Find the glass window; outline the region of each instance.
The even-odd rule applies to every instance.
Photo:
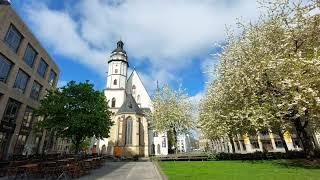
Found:
[[[20,45],[22,38],[23,38],[20,32],[12,25],[11,25],[6,35],[5,40],[6,43],[9,47],[10,48],[15,52],[17,52],[18,49]]]
[[[137,98],[137,103],[140,104],[140,95],[138,95]]]
[[[158,133],[156,132],[154,132],[153,135],[153,137],[158,137]]]
[[[118,73],[118,69],[115,69],[115,73],[117,74]]]
[[[259,149],[259,144],[257,140],[250,140],[251,144],[253,149]]]
[[[42,87],[40,84],[35,81],[34,81],[31,91],[30,96],[32,99],[37,100],[39,99],[39,97]]]
[[[275,139],[275,142],[276,148],[283,148],[284,147],[282,142],[281,139]]]
[[[301,147],[301,143],[299,139],[297,138],[292,138],[293,146],[295,148],[300,148]]]
[[[34,49],[29,43],[28,45],[25,52],[24,57],[23,59],[26,64],[31,67],[33,66],[35,59],[37,55],[37,53]]]
[[[22,91],[23,92],[24,92],[28,82],[29,78],[29,77],[26,73],[21,70],[19,70],[17,76],[14,86],[14,88],[16,88]]]
[[[135,96],[136,90],[136,86],[134,84],[132,87],[132,95]]]
[[[139,126],[139,145],[144,145],[144,128],[143,123],[141,119],[142,118],[138,118]]]
[[[40,141],[40,137],[36,137],[34,142],[34,146],[32,151],[34,152],[32,153],[37,153],[39,149]]]
[[[162,138],[162,147],[165,148],[166,148],[166,137],[164,135]]]
[[[6,82],[7,79],[9,75],[9,73],[13,64],[9,61],[3,56],[0,53],[0,82]]]
[[[32,122],[33,116],[33,109],[29,107],[27,107],[23,118],[23,124],[21,124],[25,127],[30,127]]]
[[[48,79],[49,84],[52,86],[54,85],[57,77],[57,75],[54,70],[51,69]]]
[[[3,121],[10,122],[11,122],[15,123],[16,119],[20,106],[21,103],[12,99],[9,99],[7,105],[3,118]]]
[[[117,80],[115,79],[113,83],[115,85],[117,85]]]
[[[131,145],[132,143],[132,130],[133,122],[131,118],[129,118],[127,119],[126,128],[126,142],[125,144],[127,145]]]
[[[116,99],[114,98],[112,98],[112,102],[111,107],[115,107],[116,103]]]
[[[48,67],[48,65],[42,58],[41,60],[38,67],[37,71],[40,76],[45,77],[46,72]]]
[[[25,143],[26,145],[27,136],[25,135],[19,135],[15,146],[14,153],[15,154],[22,154],[24,149]]]

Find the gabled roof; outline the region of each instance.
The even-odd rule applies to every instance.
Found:
[[[137,76],[143,87],[143,88],[146,92],[150,99],[151,99],[149,94],[145,87],[145,86],[139,74],[136,70],[135,68],[134,68],[127,80],[126,87],[126,92],[128,93],[132,93],[131,91],[132,83],[132,79],[135,72]]]
[[[120,108],[117,113],[118,114],[128,114],[126,113],[133,114],[138,114],[143,115],[143,111],[140,108],[133,97],[132,94],[127,94],[126,100],[125,101]]]

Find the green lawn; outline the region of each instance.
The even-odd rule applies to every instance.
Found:
[[[160,167],[166,176],[171,180],[182,180],[186,179],[199,180],[253,180],[320,180],[320,169],[308,169],[301,167],[295,167],[280,165],[279,166],[278,161],[259,161],[255,162],[227,161],[218,161],[190,162],[183,162],[179,161],[175,162],[171,161],[172,162],[159,162]]]

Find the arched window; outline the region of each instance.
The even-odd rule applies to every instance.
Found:
[[[116,78],[113,82],[114,85],[117,85],[117,81]]]
[[[115,107],[116,103],[116,99],[114,98],[112,98],[112,100],[111,107]]]
[[[135,96],[136,90],[136,86],[134,84],[132,87],[132,95]]]
[[[131,117],[129,117],[126,122],[126,139],[125,144],[128,145],[132,145],[132,133],[133,119],[132,121]]]
[[[138,95],[137,98],[137,103],[140,104],[140,95]]]
[[[117,74],[118,73],[118,69],[115,69],[115,73]]]
[[[157,154],[160,155],[161,153],[160,148],[160,144],[157,144]]]

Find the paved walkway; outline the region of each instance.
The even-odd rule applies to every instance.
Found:
[[[161,177],[155,166],[152,162],[106,162],[104,166],[101,168],[94,170],[91,171],[89,175],[81,177],[80,180],[134,180],[161,180]]]

